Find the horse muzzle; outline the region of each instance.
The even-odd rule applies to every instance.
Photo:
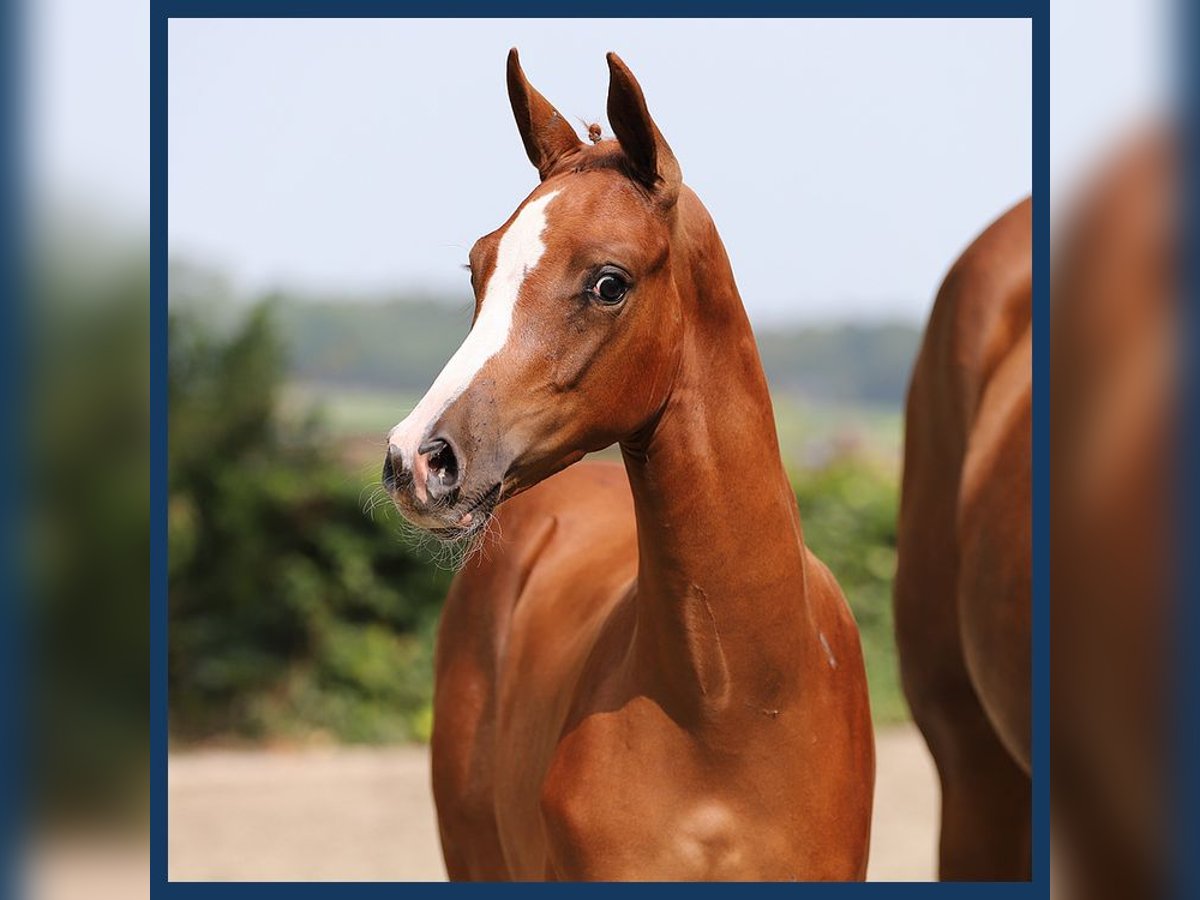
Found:
[[[422,442],[408,463],[400,447],[390,443],[382,468],[381,479],[383,486],[402,515],[413,524],[441,537],[466,537],[484,525],[499,499],[501,486],[498,482],[473,492],[467,490],[465,460],[452,439],[446,436],[433,436]]]

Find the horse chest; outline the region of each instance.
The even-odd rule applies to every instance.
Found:
[[[598,880],[717,878],[733,878],[743,860],[738,816],[729,804],[711,792],[688,763],[678,760],[669,778],[661,762],[634,756],[626,760],[555,762],[541,795],[541,810],[548,844],[549,868],[558,878]]]
[[[721,774],[692,739],[680,731],[647,728],[650,711],[635,708],[589,720],[563,739],[545,778],[540,797],[540,810],[547,843],[548,871],[566,880],[735,880],[764,877],[788,877],[786,873],[771,873],[769,861],[789,858],[784,848],[772,846],[779,833],[749,813],[749,806],[729,787],[734,773]]]

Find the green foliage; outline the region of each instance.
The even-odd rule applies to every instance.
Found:
[[[169,530],[171,726],[175,737],[196,738],[218,735],[307,737],[321,732],[349,742],[420,738],[427,725],[431,680],[431,632],[449,577],[405,545],[393,527],[374,521],[362,511],[363,484],[350,477],[326,449],[314,424],[284,419],[277,410],[286,367],[269,306],[258,307],[227,334],[219,334],[189,307],[173,308],[170,320],[170,475]]]
[[[900,686],[894,638],[891,594],[896,561],[896,524],[898,508],[898,492],[895,474],[850,455],[836,459],[820,469],[794,473],[793,480],[807,544],[835,575],[849,601],[860,630],[870,689],[873,715],[876,722],[902,721],[908,714]]]

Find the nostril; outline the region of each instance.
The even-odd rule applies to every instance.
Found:
[[[456,455],[450,443],[442,438],[431,438],[421,445],[418,452],[427,457],[427,464],[429,468],[431,480],[436,479],[436,485],[445,490],[450,490],[458,485],[460,473],[460,466]]]

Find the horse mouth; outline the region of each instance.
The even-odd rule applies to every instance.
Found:
[[[456,512],[457,518],[453,524],[429,529],[430,533],[439,538],[450,540],[469,538],[482,531],[489,521],[493,512],[499,501],[502,487],[502,483],[496,483],[474,499],[469,501],[460,512]]]

